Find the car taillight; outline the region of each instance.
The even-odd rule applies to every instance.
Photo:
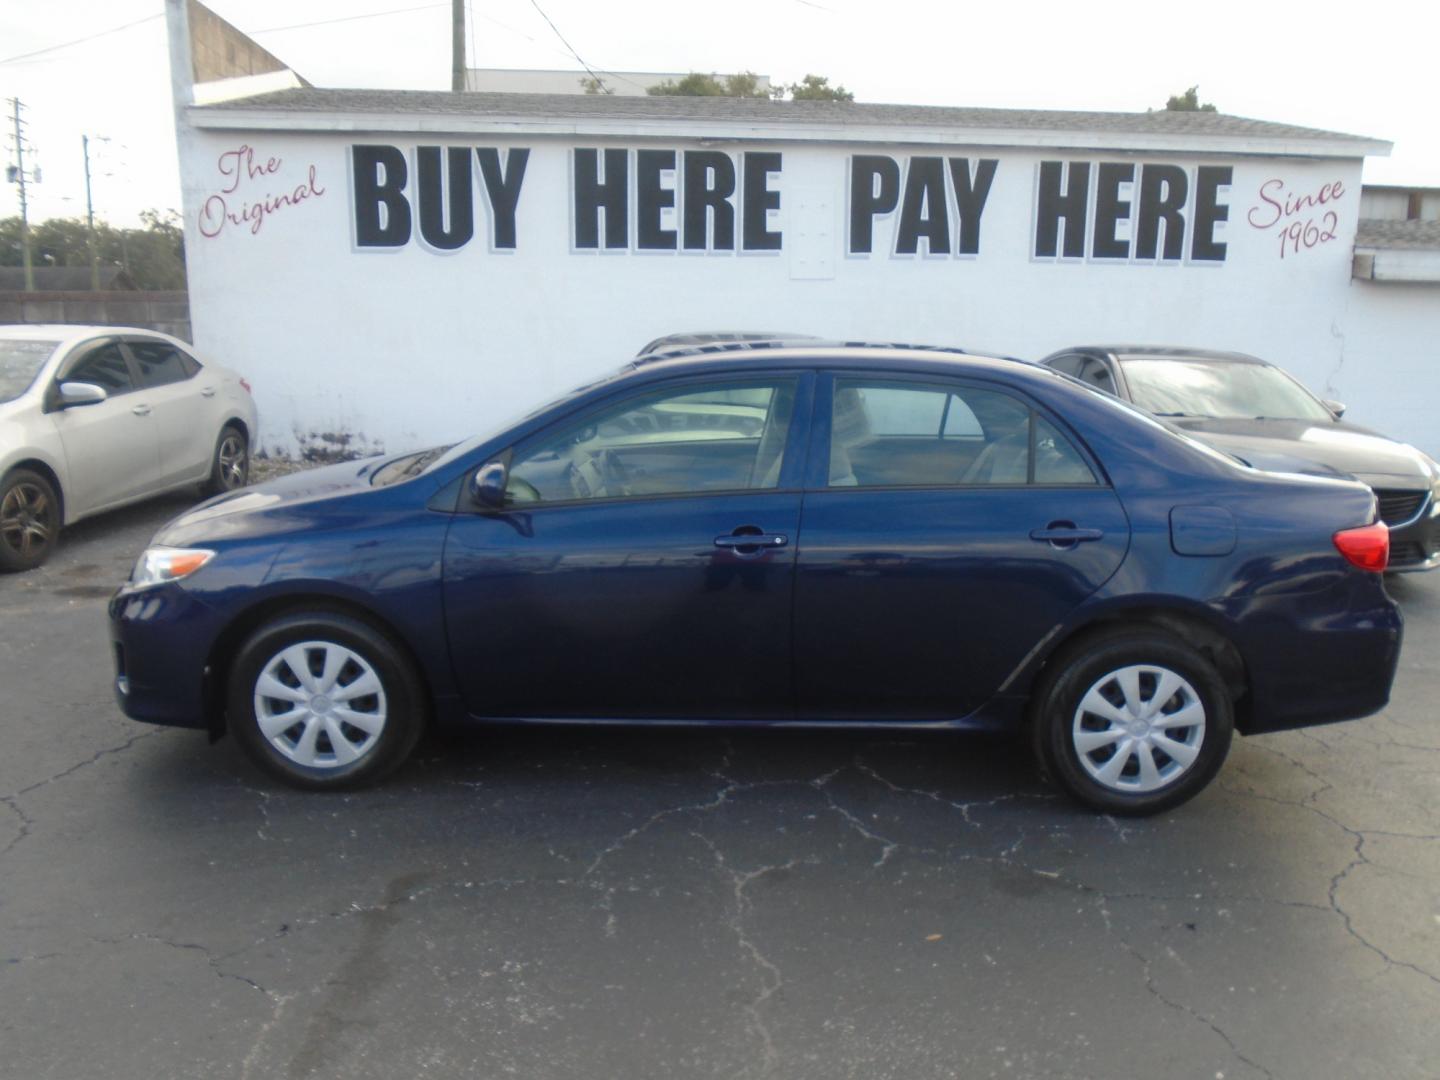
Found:
[[[248,393],[254,394],[253,393],[251,386],[245,378],[241,377],[238,381],[240,386]]]
[[[1340,531],[1334,534],[1333,541],[1340,553],[1354,566],[1366,571],[1383,572],[1388,564],[1390,544],[1389,529],[1384,523],[1378,522],[1370,525]]]

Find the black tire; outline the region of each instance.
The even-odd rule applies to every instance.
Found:
[[[218,437],[212,459],[211,475],[204,485],[204,492],[208,495],[218,495],[243,488],[248,482],[250,458],[248,437],[240,426],[232,423],[225,426]]]
[[[312,790],[352,789],[374,783],[400,766],[410,756],[425,726],[427,694],[410,658],[387,635],[351,616],[321,610],[283,615],[257,629],[242,645],[230,669],[227,684],[227,725],[249,756],[267,773],[294,786]],[[302,686],[293,666],[280,655],[297,645],[311,646],[302,651],[315,683]],[[337,670],[333,691],[322,684],[326,659],[346,653],[353,657]],[[283,684],[284,697],[266,696],[259,679],[266,673]],[[276,727],[284,722],[287,704],[296,710],[294,725],[277,732]],[[371,683],[363,682],[367,667],[378,685],[378,693],[358,694]],[[352,725],[351,720],[371,725],[380,717],[379,730],[374,732]],[[333,742],[330,732],[338,730],[343,746]],[[312,728],[317,731],[308,744],[304,741]],[[359,753],[355,759],[346,761],[347,753]],[[261,728],[268,720],[271,736]]]
[[[1034,747],[1042,769],[1070,795],[1087,806],[1108,814],[1141,816],[1162,812],[1184,803],[1208,785],[1225,761],[1233,731],[1233,702],[1221,676],[1205,655],[1159,627],[1133,627],[1099,633],[1065,650],[1048,666],[1032,699],[1031,724]],[[1159,702],[1161,671],[1179,678],[1175,691]],[[1132,695],[1124,690],[1126,678],[1133,678],[1134,697],[1142,704],[1138,713],[1128,707]],[[1108,765],[1121,771],[1108,783],[1099,778]],[[1162,740],[1176,752],[1173,758],[1156,741]],[[1081,711],[1082,700],[1097,706]],[[1126,677],[1126,669],[1147,669]],[[1087,696],[1094,690],[1103,702]],[[1145,773],[1145,757],[1153,770]],[[1089,748],[1082,754],[1079,739]]]
[[[10,471],[0,482],[0,571],[14,572],[32,569],[45,561],[56,547],[60,529],[60,506],[57,492],[46,477],[30,469],[17,468]]]

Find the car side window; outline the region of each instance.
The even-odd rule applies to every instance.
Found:
[[[995,390],[837,377],[833,393],[828,482],[829,487],[946,486],[1002,484],[1095,484],[1097,480],[1083,456],[1054,425],[1017,398]]]
[[[508,470],[507,502],[518,504],[777,488],[795,397],[796,381],[790,378],[686,385],[641,393],[543,434],[516,449]]]
[[[95,348],[71,366],[61,381],[90,383],[104,388],[111,397],[130,392],[135,389],[128,363],[118,345],[112,343]]]
[[[139,369],[143,385],[147,387],[156,387],[183,381],[193,376],[196,370],[187,366],[184,355],[172,345],[159,341],[129,341],[127,346]]]
[[[1101,390],[1111,394],[1117,394],[1115,379],[1107,364],[1103,361],[1092,357],[1087,359],[1079,375],[1081,380]]]
[[[1048,366],[1067,375],[1078,377],[1087,358],[1079,355],[1072,354],[1059,357],[1047,362]]]

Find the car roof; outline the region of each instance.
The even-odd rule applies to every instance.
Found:
[[[953,374],[963,357],[966,370],[987,369],[996,372],[1012,372],[1017,368],[1045,370],[1032,362],[1010,357],[972,353],[952,347],[814,339],[798,343],[794,341],[723,341],[666,350],[636,359],[623,369],[621,375],[702,373],[763,368],[812,368],[818,366],[864,369],[879,366],[897,370]]]
[[[1086,345],[1071,347],[1056,351],[1047,360],[1059,355],[1076,353],[1103,354],[1123,359],[1172,360],[1178,361],[1197,360],[1222,363],[1265,364],[1269,362],[1250,355],[1232,351],[1175,346],[1125,345]]]
[[[113,335],[141,335],[170,341],[177,340],[157,331],[136,327],[93,324],[0,324],[0,338],[15,340],[34,340],[53,341],[65,346],[93,337]]]
[[[636,360],[673,349],[726,342],[743,343],[778,342],[790,342],[804,340],[821,340],[813,336],[794,332],[746,331],[727,330],[723,331],[700,331],[673,333],[659,337],[646,344],[636,355]]]

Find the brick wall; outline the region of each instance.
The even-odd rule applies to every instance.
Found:
[[[98,292],[83,291],[27,292],[0,291],[0,324],[27,323],[53,323],[131,326],[151,329],[170,334],[187,342],[192,340],[188,293],[184,291],[132,291]]]

